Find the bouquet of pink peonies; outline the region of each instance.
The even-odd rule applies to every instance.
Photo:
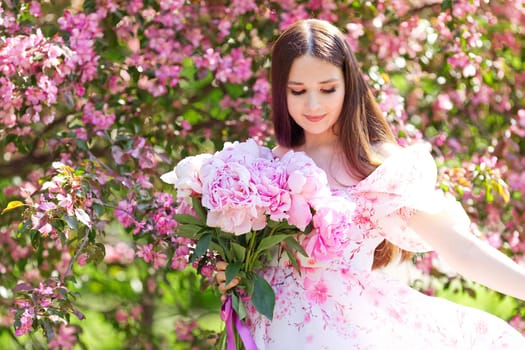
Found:
[[[163,181],[174,185],[177,192],[178,208],[175,218],[178,223],[175,234],[193,239],[196,243],[192,249],[188,260],[206,259],[210,253],[229,263],[226,272],[227,283],[237,276],[241,276],[241,282],[228,295],[221,314],[226,324],[226,332],[222,340],[222,348],[241,348],[239,336],[247,349],[256,349],[253,341],[242,321],[247,315],[242,299],[247,296],[257,311],[272,320],[275,301],[275,295],[270,284],[257,274],[271,258],[271,254],[277,249],[284,251],[293,265],[298,271],[297,253],[321,260],[340,255],[349,238],[345,233],[343,215],[348,219],[353,208],[335,201],[328,186],[326,174],[304,153],[290,151],[278,160],[270,150],[251,139],[244,142],[226,143],[221,151],[211,154],[202,154],[182,159],[171,172],[161,175]],[[335,225],[319,216],[316,212],[336,221]]]

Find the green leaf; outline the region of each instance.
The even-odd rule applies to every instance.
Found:
[[[246,318],[247,314],[246,309],[242,300],[237,294],[235,291],[233,294],[232,292],[232,305],[239,318],[239,319],[243,320]]]
[[[40,246],[41,238],[40,232],[36,230],[31,230],[31,234],[30,235],[32,247],[36,249],[36,248]]]
[[[191,255],[190,258],[190,262],[192,262],[196,259],[204,255],[208,249],[209,248],[212,236],[208,233],[209,234],[204,234],[198,241],[194,251]]]
[[[294,237],[288,237],[285,241],[288,246],[301,254],[306,257],[308,257],[308,255],[306,251],[304,249],[297,241]]]
[[[298,273],[300,275],[301,275],[301,271],[298,264],[297,260],[294,254],[287,248],[286,251],[289,261],[290,261],[295,269]]]
[[[231,242],[231,246],[235,260],[233,261],[244,261],[246,253],[246,248],[239,244],[235,242]]]
[[[279,243],[289,237],[288,235],[284,235],[280,234],[282,235],[276,235],[268,237],[265,237],[260,243],[257,248],[257,252],[260,252],[274,246],[275,245]]]
[[[309,234],[313,229],[313,221],[311,221],[307,226],[303,232],[305,233],[303,234]]]
[[[74,275],[69,275],[64,278],[65,282],[77,283],[77,281]]]
[[[93,262],[97,265],[98,264],[102,262],[105,256],[106,252],[104,244],[100,243],[96,243],[87,247],[88,257],[88,261]]]
[[[203,222],[207,221],[206,220],[207,215],[205,210],[201,203],[201,202],[198,198],[194,197],[192,199],[192,205],[194,209],[197,213]]]
[[[485,192],[486,190],[485,197],[485,201],[488,203],[492,203],[494,200],[494,195],[492,189],[488,183],[485,183]]]
[[[71,229],[76,230],[78,229],[78,224],[76,218],[72,216],[67,216],[66,214],[63,219],[68,225]]]
[[[444,12],[448,9],[452,10],[453,5],[454,1],[452,0],[443,0],[441,6],[441,11]]]
[[[216,242],[212,240],[210,243],[209,249],[213,251],[220,256],[224,258],[225,258],[225,254],[224,249],[221,245]]]
[[[188,238],[195,239],[199,238],[198,237],[200,231],[201,233],[202,227],[202,226],[190,224],[182,224],[184,225],[180,225],[175,228],[175,234],[181,236]]]
[[[239,273],[240,269],[241,269],[242,265],[241,263],[231,263],[233,264],[228,264],[228,265],[225,271],[226,279],[225,284],[227,284],[231,282]]]
[[[275,303],[275,294],[270,284],[263,278],[257,274],[253,274],[254,288],[253,294],[251,299],[254,306],[258,312],[265,316],[270,320],[274,319],[273,318],[273,314]]]
[[[192,215],[186,214],[178,214],[174,215],[174,219],[179,223],[181,224],[185,224],[202,225],[203,224],[202,220],[199,219]]]

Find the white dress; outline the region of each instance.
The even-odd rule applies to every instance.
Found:
[[[285,258],[278,258],[262,273],[276,291],[276,303],[273,322],[250,309],[248,323],[259,350],[333,349],[406,350],[418,349],[431,350],[455,349],[496,350],[504,349],[525,350],[525,338],[503,320],[480,310],[464,306],[442,299],[425,295],[413,289],[403,282],[371,269],[374,249],[385,238],[402,248],[412,251],[426,251],[430,249],[406,223],[415,210],[433,212],[441,210],[444,205],[460,205],[455,201],[446,199],[441,192],[435,190],[437,172],[435,162],[426,148],[418,145],[406,148],[390,157],[366,178],[355,186],[333,192],[357,204],[357,211],[351,243],[347,247],[342,257],[323,263],[309,259],[302,259],[300,276]]]

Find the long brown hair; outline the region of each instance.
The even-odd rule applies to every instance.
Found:
[[[300,20],[287,28],[274,43],[272,51],[271,79],[272,89],[272,118],[277,143],[284,147],[293,148],[300,146],[304,143],[304,130],[289,116],[286,99],[286,91],[290,69],[295,59],[305,55],[309,55],[326,61],[342,69],[346,92],[344,98],[341,114],[337,124],[339,137],[349,171],[359,179],[363,179],[371,173],[379,164],[377,156],[373,151],[372,144],[388,142],[395,143],[395,138],[384,115],[380,110],[371,91],[364,79],[361,70],[349,45],[341,31],[326,21],[314,19]],[[386,265],[401,253],[401,259],[409,258],[410,254],[385,240],[375,249],[373,268],[378,268]]]

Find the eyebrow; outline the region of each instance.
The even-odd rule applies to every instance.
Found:
[[[319,84],[325,84],[330,83],[337,82],[340,80],[336,78],[332,78],[332,79],[325,80],[318,83]],[[288,85],[304,85],[304,83],[300,82],[292,81],[288,81]]]

